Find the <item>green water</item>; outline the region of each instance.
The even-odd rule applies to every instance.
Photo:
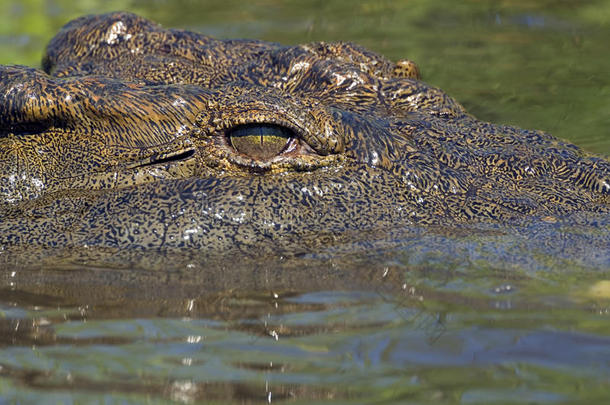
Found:
[[[513,0],[509,1],[438,1],[423,0],[403,1],[386,0],[366,1],[244,1],[236,0],[206,1],[181,0],[169,2],[161,0],[145,1],[121,0],[99,1],[35,0],[7,1],[0,1],[0,63],[38,66],[45,45],[58,29],[70,19],[84,14],[123,10],[129,10],[155,20],[167,27],[183,28],[223,38],[241,37],[262,39],[290,44],[319,40],[332,41],[341,40],[357,42],[394,60],[407,57],[420,64],[425,81],[441,88],[457,99],[473,114],[483,120],[548,131],[594,152],[610,154],[610,59],[607,55],[610,35],[610,1]]]
[[[0,253],[0,403],[316,403],[463,403],[467,404],[542,403],[605,403],[610,394],[610,248],[595,244],[595,235],[584,235],[577,246],[564,246],[557,235],[578,235],[578,228],[539,236],[536,241],[500,236],[440,236],[423,233],[421,237],[365,246],[356,252],[326,251],[303,257],[223,258],[210,262],[189,254],[160,262],[148,256],[137,266],[98,267],[86,262],[25,265]],[[0,63],[38,65],[45,44],[70,17],[125,8],[172,27],[184,28],[224,38],[245,36],[289,44],[320,40],[350,40],[395,59],[407,57],[419,63],[425,81],[444,89],[480,119],[545,130],[597,153],[610,154],[610,59],[607,52],[610,35],[610,1],[308,1],[83,1],[0,1]],[[600,219],[600,232],[610,232],[607,218]],[[589,260],[576,260],[575,249]]]

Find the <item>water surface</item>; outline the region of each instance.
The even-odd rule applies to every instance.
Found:
[[[610,395],[610,251],[596,235],[546,224],[535,229],[516,229],[513,234],[496,233],[491,229],[472,231],[411,229],[392,239],[380,237],[358,245],[337,246],[303,255],[280,254],[263,257],[204,257],[197,252],[179,252],[101,261],[87,258],[87,252],[55,252],[61,258],[42,262],[0,253],[0,402],[37,403],[228,403],[546,403],[603,403]],[[358,42],[393,59],[407,57],[418,62],[426,81],[447,91],[476,116],[484,120],[546,130],[595,152],[610,154],[610,60],[607,56],[607,40],[610,36],[610,1],[517,1],[289,1],[174,1],[47,2],[32,1],[0,1],[0,62],[38,65],[46,41],[68,20],[81,14],[126,9],[156,20],[166,26],[184,28],[224,38],[249,37],[291,44],[319,40],[346,40]],[[599,218],[599,234],[608,235],[610,218]],[[111,256],[114,252],[91,252],[91,258]]]

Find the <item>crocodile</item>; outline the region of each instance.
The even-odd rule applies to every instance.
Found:
[[[48,45],[40,69],[21,66],[0,66],[0,245],[4,250],[42,248],[91,248],[146,251],[189,248],[217,253],[258,250],[306,251],[348,241],[362,241],[411,229],[455,229],[475,225],[503,231],[515,226],[555,224],[595,227],[610,214],[610,161],[543,132],[479,121],[443,91],[421,81],[417,65],[406,58],[395,63],[355,44],[319,42],[293,46],[255,40],[221,40],[184,30],[167,29],[134,14],[119,12],[78,18],[64,26]]]

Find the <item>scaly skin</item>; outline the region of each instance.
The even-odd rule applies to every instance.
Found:
[[[395,64],[358,46],[345,43],[316,43],[291,47],[259,41],[215,39],[188,31],[168,30],[129,13],[82,17],[66,25],[50,43],[43,61],[44,71],[20,66],[0,66],[0,245],[7,249],[15,247],[84,247],[135,249],[195,247],[221,253],[236,249],[287,249],[304,251],[338,241],[362,240],[400,228],[490,223],[505,227],[539,221],[596,226],[590,216],[609,213],[610,163],[542,132],[478,122],[447,94],[418,80],[417,67],[406,59]],[[288,146],[270,157],[259,158],[232,147],[231,129],[243,124],[272,124],[290,129],[293,134]]]

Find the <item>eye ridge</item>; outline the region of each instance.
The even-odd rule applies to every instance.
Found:
[[[226,132],[226,136],[231,146],[238,152],[250,158],[260,161],[267,161],[281,154],[291,147],[297,137],[294,131],[286,127],[277,124],[257,123],[239,125],[231,128]]]

